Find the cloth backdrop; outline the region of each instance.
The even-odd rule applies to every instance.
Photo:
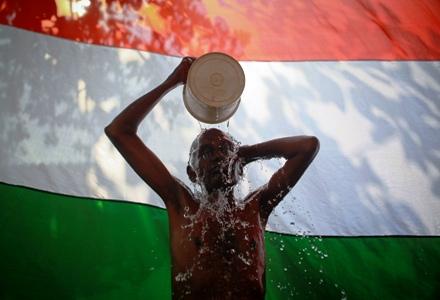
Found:
[[[67,1],[6,1],[0,3],[0,192],[0,267],[3,275],[0,284],[1,299],[168,299],[171,294],[171,280],[167,217],[163,202],[130,168],[104,135],[103,129],[125,106],[164,80],[185,55],[197,56],[210,51],[225,52],[239,59],[246,76],[246,85],[238,111],[229,122],[213,126],[227,131],[245,145],[279,137],[304,134],[317,136],[321,142],[321,151],[301,180],[271,215],[266,232],[267,271],[267,299],[437,299],[440,294],[440,59],[440,3],[434,0],[406,1],[234,1]],[[181,86],[166,96],[141,125],[140,135],[176,177],[191,185],[185,173],[190,143],[205,125],[193,119],[183,107]],[[249,165],[236,193],[240,197],[262,185],[283,162],[279,159]]]

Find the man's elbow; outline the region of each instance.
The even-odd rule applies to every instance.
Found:
[[[104,130],[105,133],[110,140],[115,139],[124,135],[136,134],[136,131],[129,128],[118,126],[113,123],[111,123],[105,127]]]
[[[305,152],[311,156],[314,158],[319,151],[320,147],[320,142],[318,138],[314,136],[308,136],[307,138],[306,136],[305,147]]]
[[[123,131],[119,130],[121,129],[117,127],[112,124],[110,124],[104,128],[104,131],[109,140],[114,144],[118,144],[121,139],[123,139],[124,135]]]
[[[117,131],[112,124],[107,125],[104,129],[104,131],[107,137],[111,139],[115,137],[117,135]]]

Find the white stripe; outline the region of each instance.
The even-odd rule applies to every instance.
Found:
[[[321,150],[316,160],[298,184],[271,216],[269,228],[281,232],[326,235],[440,235],[440,193],[440,134],[440,66],[438,62],[316,62],[288,63],[247,62],[242,64],[248,78],[240,109],[231,121],[229,132],[246,144],[288,135],[311,134],[321,138]],[[104,136],[103,129],[122,108],[166,78],[180,59],[135,51],[86,45],[1,26],[0,31],[0,117],[0,180],[65,194],[128,200],[162,206],[162,202],[131,170]],[[168,95],[153,111],[143,124],[141,135],[175,175],[189,184],[185,171],[189,146],[200,129],[199,124],[183,108],[180,88]],[[242,193],[263,184],[280,164],[277,160],[251,166],[247,172],[249,180],[241,184]]]

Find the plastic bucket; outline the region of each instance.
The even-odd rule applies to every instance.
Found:
[[[196,59],[192,64],[189,70],[187,81],[183,91],[183,96],[185,107],[192,116],[200,121],[211,124],[223,122],[230,118],[238,108],[240,101],[240,97],[244,89],[245,83],[245,76],[243,70],[238,62],[230,56],[223,53],[213,52],[204,55]]]

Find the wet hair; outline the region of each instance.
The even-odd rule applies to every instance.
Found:
[[[194,166],[193,161],[194,159],[193,154],[196,149],[199,145],[199,141],[202,136],[210,132],[216,132],[221,133],[228,137],[234,144],[238,144],[238,142],[228,133],[216,128],[209,128],[207,129],[203,129],[196,137],[193,141],[190,148],[189,156],[188,165],[192,167]]]

